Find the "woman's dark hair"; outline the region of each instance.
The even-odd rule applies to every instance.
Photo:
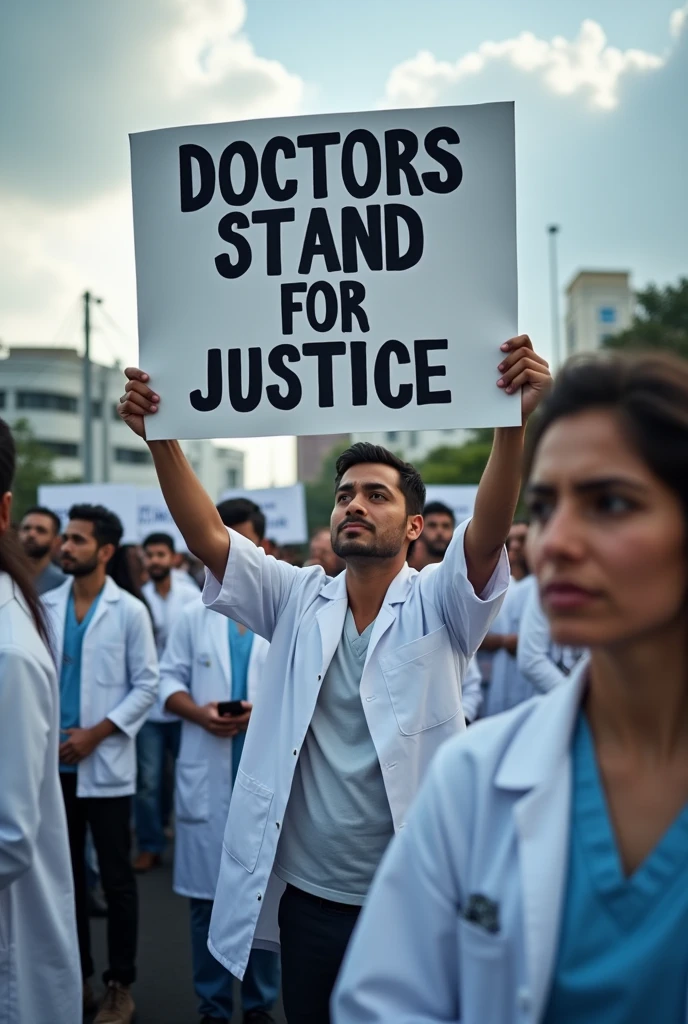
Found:
[[[8,575],[19,589],[25,600],[37,630],[44,642],[49,646],[48,634],[41,604],[37,595],[27,559],[13,531],[9,529],[0,535],[0,570]],[[0,496],[11,491],[16,467],[16,448],[10,428],[4,420],[0,419]]]
[[[597,409],[606,409],[616,414],[629,441],[649,468],[681,501],[688,521],[688,361],[668,353],[626,353],[614,352],[574,358],[567,363],[558,374],[551,392],[544,401],[530,431],[526,465],[526,479],[530,474],[537,449],[546,431],[559,419]]]
[[[141,561],[137,546],[133,544],[123,544],[117,548],[107,565],[107,573],[119,587],[138,599],[145,605],[152,619],[152,614],[149,606],[142,591],[140,579],[136,578],[132,570],[132,556],[134,556],[141,565]]]
[[[407,515],[422,515],[426,499],[426,488],[419,473],[414,467],[383,447],[367,442],[357,442],[342,453],[336,461],[335,491],[338,488],[345,473],[355,465],[377,463],[387,465],[398,471],[399,477],[399,486],[405,498]]]

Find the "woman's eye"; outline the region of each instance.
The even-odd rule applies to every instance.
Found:
[[[627,513],[635,507],[633,502],[623,496],[617,495],[601,495],[596,502],[597,509],[601,512],[615,515],[619,515]]]
[[[553,503],[537,499],[528,502],[528,508],[531,520],[534,522],[544,523],[552,515],[554,508]]]

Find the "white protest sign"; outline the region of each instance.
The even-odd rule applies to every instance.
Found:
[[[426,485],[426,503],[438,501],[451,508],[454,513],[457,525],[472,517],[478,488],[478,485]]]
[[[83,503],[103,506],[116,514],[121,521],[124,529],[122,543],[137,543],[139,539],[137,508],[137,488],[131,485],[109,484],[67,484],[41,485],[38,489],[38,498],[39,504],[51,509],[59,516],[63,530],[67,522],[69,510],[73,505]]]
[[[176,551],[185,551],[187,546],[171,515],[159,488],[146,488],[140,487],[136,489],[137,511],[137,521],[138,541],[143,542],[149,534],[161,532],[168,534],[174,539]]]
[[[266,537],[275,541],[279,544],[304,544],[308,538],[304,484],[298,483],[293,486],[250,490],[242,489],[233,489],[225,491],[221,497],[220,501],[232,498],[243,497],[254,501],[261,509],[266,517]]]
[[[520,422],[520,401],[495,387],[501,342],[517,333],[516,231],[513,103],[397,110],[212,124],[139,133],[130,137],[141,363],[162,399],[158,413],[147,422],[148,438],[197,438],[465,427],[510,426]]]

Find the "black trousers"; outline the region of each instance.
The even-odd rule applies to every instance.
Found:
[[[344,955],[361,908],[333,903],[308,894],[288,885],[279,907],[283,1004],[288,1024],[330,1024],[329,1003]]]
[[[107,929],[109,968],[103,975],[104,983],[113,980],[128,985],[135,981],[138,916],[138,897],[135,877],[131,863],[131,797],[95,798],[77,798],[77,774],[61,772],[60,776],[67,817],[75,893],[76,913],[82,972],[84,979],[91,977],[94,971],[91,950],[85,854],[86,830],[90,827],[99,864],[103,888],[108,908]]]

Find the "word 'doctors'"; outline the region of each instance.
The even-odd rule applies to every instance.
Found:
[[[500,343],[517,332],[514,147],[513,105],[505,104],[274,119],[169,129],[133,135],[131,141],[141,364],[161,397],[160,409],[148,426],[148,437],[219,437],[509,425],[519,423],[519,403],[495,388]]]

